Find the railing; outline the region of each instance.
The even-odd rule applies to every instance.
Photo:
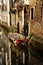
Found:
[[[21,2],[25,0],[15,0],[11,2],[14,2],[12,3],[14,7],[16,2],[17,5],[17,2]]]
[[[15,2],[24,1],[22,0],[15,0]]]

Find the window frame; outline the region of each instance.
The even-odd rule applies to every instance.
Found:
[[[30,20],[33,20],[34,18],[34,8],[30,8]],[[32,14],[32,12],[33,12],[33,13]],[[32,16],[33,16],[33,17],[32,18]]]

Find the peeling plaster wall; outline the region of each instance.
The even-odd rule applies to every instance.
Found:
[[[36,0],[29,0],[29,5],[33,7],[34,6],[36,5]]]
[[[43,38],[43,24],[42,20],[40,24],[40,22],[36,22],[32,21],[30,23],[30,28],[31,26],[30,30],[30,34],[35,34],[35,35]]]
[[[34,20],[30,20],[29,22],[30,22],[29,26],[30,24],[30,34],[34,34],[38,36],[43,38],[43,23],[42,19],[41,8],[42,7],[41,3],[39,7],[38,3],[39,5],[39,1],[38,1],[36,6],[35,7],[35,11]]]

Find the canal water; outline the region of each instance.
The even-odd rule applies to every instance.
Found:
[[[30,64],[28,65],[43,65],[43,56],[41,59],[40,55],[39,55],[36,53],[32,51],[31,53],[30,51],[30,61],[29,59]]]

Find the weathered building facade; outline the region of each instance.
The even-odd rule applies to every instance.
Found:
[[[11,13],[11,23],[15,25],[16,25],[16,26],[18,30],[17,32],[18,32],[22,33],[22,29],[24,25],[24,8],[27,9],[25,7],[26,5],[24,0],[20,1],[22,0],[14,2],[13,3],[12,12],[14,13]],[[27,5],[29,5],[29,0],[28,3]],[[25,18],[27,21],[26,17],[25,15]],[[14,18],[13,16],[14,14]],[[13,19],[13,23],[12,21]],[[27,2],[26,1],[26,3],[27,3]]]
[[[34,19],[32,20],[30,20],[30,29],[31,27],[30,32],[40,37],[43,37],[42,34],[43,36],[42,30],[43,32],[43,28],[42,23],[43,25],[42,16],[42,11],[43,13],[42,8],[42,1],[38,0],[38,2],[37,0],[34,8],[35,8],[35,11],[33,12],[34,14]],[[36,13],[34,13],[34,12],[35,12]]]
[[[0,0],[0,19],[1,21],[1,17],[2,5],[2,0]]]
[[[34,34],[39,36],[39,37],[43,35],[43,29],[42,31],[43,27],[43,4],[42,0],[34,0],[36,1],[32,0],[34,1],[28,0],[21,0],[23,1],[19,0],[7,0],[9,1],[5,0],[4,1],[2,0],[3,1],[0,0],[1,5],[0,3],[0,11],[1,9],[0,13],[1,11],[0,16],[0,18],[3,24],[3,22],[4,22],[8,24],[10,27],[10,25],[15,26],[17,27],[18,31],[16,31],[22,33],[23,32],[27,34],[23,34],[26,35],[28,36],[30,34]],[[24,28],[24,32],[23,30]],[[1,13],[2,13],[3,14],[1,14]],[[39,13],[40,13],[40,14],[39,15]],[[40,29],[40,30],[39,31],[39,29]],[[28,32],[29,33],[27,33],[27,32]],[[41,34],[40,35],[40,33],[41,33]]]
[[[29,62],[31,63],[32,62],[33,64],[35,64],[35,65],[43,65],[43,61],[41,61],[41,58],[39,59],[39,57],[41,57],[41,55],[40,54],[43,54],[42,52],[43,52],[43,1],[42,0],[29,0],[28,6],[27,4],[24,4],[24,2],[23,2],[24,0],[23,1],[20,0],[19,2],[16,1],[16,2],[14,2],[13,8],[12,8],[12,13],[11,14],[13,14],[15,16],[15,18],[14,17],[12,19],[14,24],[16,24],[17,27],[19,28],[19,31],[21,34],[23,27],[27,23],[28,24],[28,37],[30,35],[33,34],[33,37],[32,40],[30,42],[33,45],[33,48],[31,47],[30,53],[29,53]],[[26,28],[25,28],[25,32],[24,33],[27,31]],[[17,24],[19,22],[19,25],[17,26]],[[27,27],[26,25],[25,27]],[[12,16],[11,16],[12,17]],[[14,20],[13,20],[14,19]],[[12,21],[11,21],[12,22]],[[40,53],[39,53],[40,52]],[[42,56],[43,57],[43,56]]]
[[[14,13],[11,13],[11,18],[12,16],[11,20],[11,24],[15,23],[13,24],[17,26],[18,21],[19,23],[18,28],[19,26],[19,32],[21,33],[23,27],[26,20],[26,23],[28,23],[28,36],[30,33],[38,35],[39,33],[39,37],[41,32],[42,34],[42,30],[43,18],[43,7],[42,0],[40,0],[36,1],[38,0],[33,1],[35,0],[31,1],[32,0],[26,1],[29,3],[27,4],[23,1],[25,0],[21,1],[22,0],[14,2],[13,1],[13,5],[12,12]],[[39,29],[40,29],[40,30],[39,31]],[[37,30],[38,30],[38,31],[37,32]]]
[[[7,26],[4,24],[0,23],[0,56],[2,56],[2,60],[4,60],[2,63],[2,64],[7,65],[11,65],[11,54],[10,51],[11,53],[10,49],[12,49],[10,47],[11,43],[8,37],[8,32],[9,34],[10,30],[9,26]]]
[[[6,24],[10,26],[10,13],[9,15],[10,9],[9,0],[8,1],[6,0],[0,0],[0,7],[1,11],[0,9],[1,14],[0,18],[1,16],[1,22]]]
[[[12,12],[14,13],[11,13],[11,24],[13,24],[17,26],[18,25],[19,29],[20,34],[21,33],[24,25],[25,25],[25,23],[29,24],[28,25],[28,36],[30,34],[34,34],[40,36],[42,36],[43,32],[43,24],[42,26],[43,22],[43,7],[42,0],[34,0],[36,1],[32,0],[34,1],[28,0],[27,1],[25,4],[24,0],[20,1],[22,0],[14,2],[13,3]],[[20,24],[18,24],[18,23],[19,23]],[[26,27],[27,26],[25,26],[25,27]],[[25,29],[26,31],[26,28]],[[39,31],[39,29],[40,29],[40,30]],[[41,33],[41,34],[40,35],[40,33]]]

